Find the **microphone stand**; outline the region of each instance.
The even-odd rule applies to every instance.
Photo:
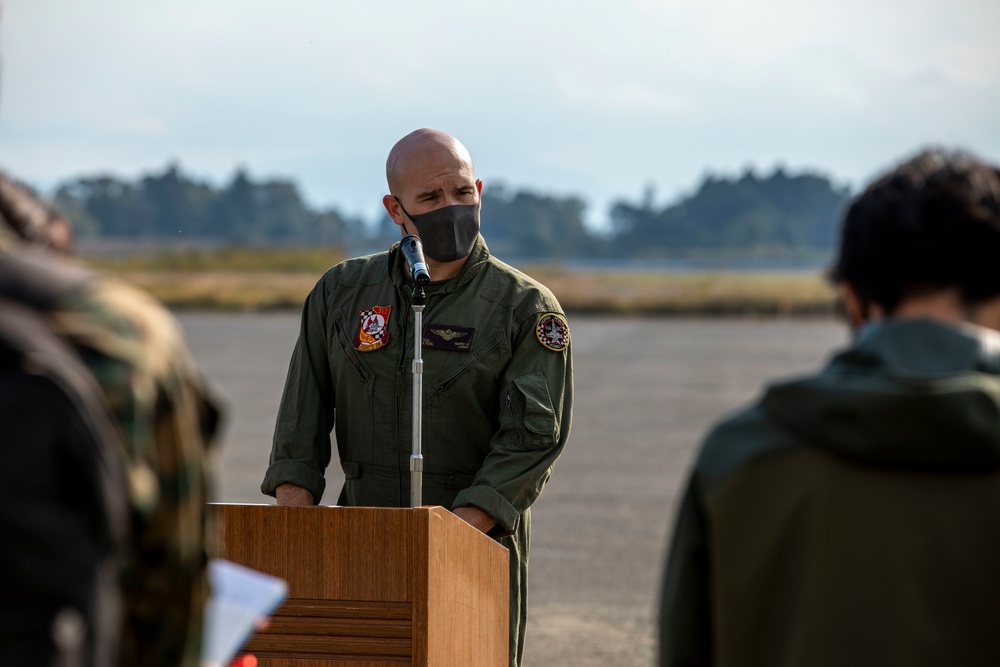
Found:
[[[423,393],[422,326],[423,312],[427,299],[423,284],[415,282],[413,291],[411,295],[411,302],[414,315],[414,356],[412,362],[413,389],[412,394],[412,453],[410,459],[411,482],[410,497],[410,506],[414,508],[422,506],[422,480],[423,468],[422,445],[422,413]]]

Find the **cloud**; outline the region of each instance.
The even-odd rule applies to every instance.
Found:
[[[832,4],[794,0],[624,0],[613,4],[516,1],[488,4],[442,0],[429,7],[403,0],[364,4],[298,0],[177,0],[167,3],[139,3],[129,0],[10,2],[3,20],[3,99],[0,111],[1,159],[30,180],[49,181],[82,171],[160,168],[169,158],[222,180],[241,162],[255,172],[299,179],[311,200],[364,210],[381,194],[383,155],[399,136],[421,125],[456,132],[474,153],[479,170],[515,183],[584,195],[598,211],[609,198],[636,193],[648,181],[666,193],[689,188],[705,169],[737,170],[748,164],[820,165],[842,179],[858,180],[926,141],[960,142],[989,156],[1000,156],[1000,75],[999,4],[989,0],[844,0]]]
[[[568,106],[587,108],[591,113],[620,120],[653,116],[661,121],[689,114],[695,110],[695,103],[691,98],[678,92],[663,90],[640,81],[622,81],[612,82],[576,79],[572,76],[568,76],[559,81],[558,87]]]

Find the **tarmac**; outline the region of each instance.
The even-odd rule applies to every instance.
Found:
[[[765,382],[814,369],[849,338],[845,326],[832,320],[570,317],[576,394],[571,437],[540,499],[534,504],[530,558],[529,611],[524,667],[648,666],[654,663],[658,595],[669,531],[674,520],[675,505],[699,441],[713,422],[752,399]],[[257,315],[187,314],[180,316],[195,358],[226,403],[229,416],[222,443],[217,501],[255,503],[272,501],[258,491],[267,463],[274,420],[288,362],[298,329],[298,315]],[[341,481],[339,470],[330,470],[325,505],[333,502]]]

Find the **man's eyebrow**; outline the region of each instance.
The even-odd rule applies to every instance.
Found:
[[[442,192],[442,188],[433,189],[417,193],[414,197],[417,199],[423,198],[428,196],[432,196],[438,194]]]

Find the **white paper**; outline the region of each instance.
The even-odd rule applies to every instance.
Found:
[[[213,594],[207,604],[205,622],[205,635],[202,653],[203,664],[207,667],[224,667],[229,664],[254,632],[259,622],[267,618],[281,603],[287,595],[287,585],[284,580],[220,559],[214,559],[209,562],[208,573]]]

